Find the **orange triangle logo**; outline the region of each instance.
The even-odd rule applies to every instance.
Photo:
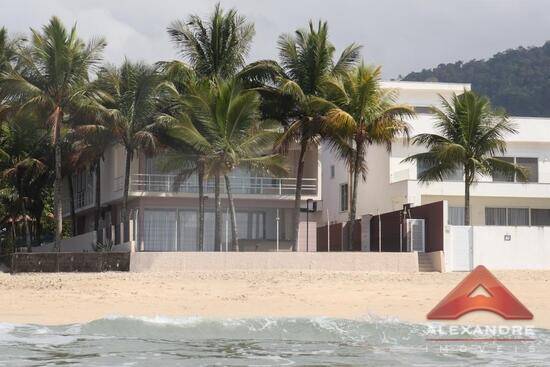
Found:
[[[441,301],[426,317],[431,320],[455,320],[467,313],[481,310],[493,312],[508,320],[529,320],[533,319],[533,314],[485,267],[483,266],[478,266]],[[482,295],[472,295],[481,287],[490,297]]]

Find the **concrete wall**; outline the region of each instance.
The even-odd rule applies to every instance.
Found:
[[[317,227],[316,222],[306,222],[302,221],[299,223],[298,242],[298,246],[297,250],[300,252],[307,252],[305,251],[313,252],[317,251]]]
[[[463,270],[470,270],[479,265],[483,265],[492,270],[521,269],[550,269],[550,227],[523,227],[501,226],[449,226],[451,236],[447,237],[445,244],[446,269],[450,271]],[[458,256],[466,261],[465,267],[463,261],[458,264]]]
[[[12,255],[11,264],[11,273],[34,272],[93,272],[116,271],[129,271],[130,253],[17,253]]]
[[[444,252],[442,251],[433,251],[435,252],[426,253],[426,255],[430,260],[436,270],[440,272],[445,272],[445,259]]]
[[[87,233],[70,238],[65,239],[61,240],[61,252],[92,252],[97,240],[97,236],[95,231]],[[33,247],[33,252],[52,252],[54,249],[54,243],[49,243],[39,247]]]
[[[216,270],[220,271],[233,270],[314,270],[352,271],[414,272],[418,272],[418,258],[416,253],[307,253],[303,252],[293,253],[212,253],[187,252],[172,253],[135,252],[131,254],[130,263],[130,271],[137,272],[186,271]]]
[[[509,227],[487,226],[473,226],[473,266],[484,265],[490,269],[550,269],[550,227]]]

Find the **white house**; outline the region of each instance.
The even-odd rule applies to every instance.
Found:
[[[550,226],[550,119],[540,118],[510,117],[519,133],[506,136],[507,150],[504,158],[526,167],[529,172],[529,183],[520,183],[509,177],[479,177],[471,190],[471,225]],[[367,158],[369,171],[366,182],[360,181],[357,215],[382,213],[400,209],[407,203],[417,206],[446,199],[449,206],[448,224],[463,225],[464,187],[462,172],[458,172],[442,182],[421,183],[417,180],[418,172],[424,168],[415,163],[402,163],[403,159],[413,154],[424,151],[424,147],[407,145],[403,138],[392,146],[391,153],[381,146],[374,146],[368,149]],[[416,108],[418,116],[410,121],[412,135],[435,132],[433,116],[426,107],[440,104],[440,96],[448,98],[454,93],[459,94],[471,86],[466,84],[432,83],[426,82],[384,82],[383,87],[399,90],[399,102],[408,104]],[[322,203],[318,222],[321,226],[329,221],[345,222],[348,218],[350,177],[346,165],[337,159],[329,149],[322,147],[323,180]]]

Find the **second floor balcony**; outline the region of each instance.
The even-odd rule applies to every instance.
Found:
[[[193,177],[179,183],[177,175],[163,174],[131,174],[129,189],[131,195],[150,195],[154,196],[159,195],[198,194],[199,189],[197,179]],[[259,196],[283,198],[293,198],[296,191],[296,179],[287,177],[241,176],[230,176],[232,193],[237,196]],[[302,186],[302,194],[306,199],[316,197],[318,193],[318,183],[316,178],[304,178]],[[204,193],[214,193],[214,179],[205,180],[204,187]],[[124,177],[119,177],[115,179],[114,190],[122,192],[124,183]],[[226,193],[225,183],[222,179],[220,189],[222,194]]]
[[[550,182],[518,182],[513,180],[505,181],[499,181],[489,177],[484,176],[473,182],[470,188],[470,193],[472,197],[510,197],[533,198],[546,198],[550,197]],[[447,178],[442,181],[426,182],[423,183],[418,180],[415,170],[411,169],[405,169],[394,172],[390,174],[390,185],[396,189],[405,190],[413,195],[452,196],[464,196],[464,180],[457,177],[451,177]]]
[[[93,207],[95,202],[95,190],[93,186],[84,190],[75,192],[74,195],[74,207],[75,211],[86,209]],[[71,204],[69,198],[65,197],[62,202],[63,212],[65,214],[70,214],[70,208]]]

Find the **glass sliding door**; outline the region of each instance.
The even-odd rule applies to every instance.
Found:
[[[198,212],[191,210],[179,210],[179,221],[178,225],[179,231],[179,242],[178,251],[198,251]]]
[[[143,215],[144,213],[144,251],[177,251],[176,234],[177,223],[176,219],[176,210],[165,210],[145,209]]]
[[[214,251],[215,221],[215,213],[211,211],[206,211],[205,214],[204,237],[204,251]],[[222,244],[225,237],[223,233],[224,226],[224,222],[222,219]]]

